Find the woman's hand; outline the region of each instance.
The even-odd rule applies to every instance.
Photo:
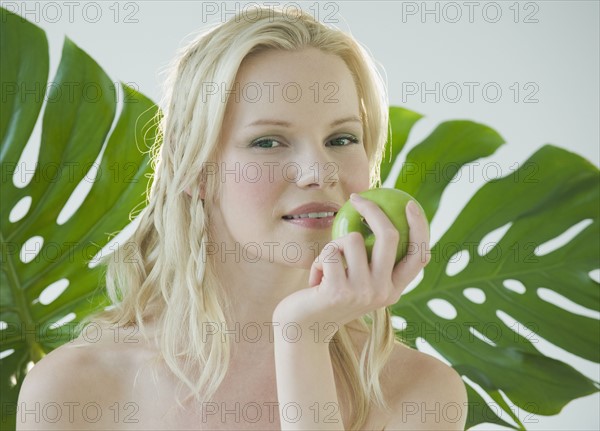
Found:
[[[312,265],[309,278],[309,288],[295,292],[282,300],[278,305],[274,313],[274,320],[292,322],[307,326],[317,322],[343,325],[373,310],[395,304],[407,286],[429,262],[431,255],[429,248],[429,230],[428,223],[424,215],[413,212],[411,208],[419,209],[411,200],[407,206],[406,212],[410,230],[410,239],[407,255],[395,265],[395,260],[398,243],[401,239],[397,230],[382,210],[373,202],[356,195],[359,199],[350,199],[356,209],[365,219],[376,236],[370,264],[368,260],[364,240],[360,233],[353,232],[330,242],[326,245]],[[347,263],[347,269],[344,268],[342,255]]]

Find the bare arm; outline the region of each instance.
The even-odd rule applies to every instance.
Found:
[[[340,412],[328,342],[323,340],[318,340],[313,339],[314,334],[308,327],[289,322],[289,335],[279,329],[275,331],[274,342],[277,389],[282,430],[344,430],[344,426]],[[279,328],[283,328],[287,323],[278,318]],[[302,332],[297,335],[295,328],[301,328]]]

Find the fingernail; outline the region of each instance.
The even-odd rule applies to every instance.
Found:
[[[409,210],[413,215],[418,216],[420,213],[420,211],[417,204],[413,201],[412,200],[408,202]]]
[[[350,195],[350,199],[353,201],[358,202],[364,200],[362,197],[355,193],[353,193]]]

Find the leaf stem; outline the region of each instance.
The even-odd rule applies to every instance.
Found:
[[[13,254],[9,253],[8,247],[2,246],[2,261],[5,266],[4,271],[8,280],[8,286],[13,298],[16,311],[16,313],[20,319],[21,328],[17,328],[21,331],[21,340],[27,344],[31,357],[34,363],[40,360],[45,354],[43,347],[36,341],[37,333],[37,328],[29,309],[25,295],[25,291],[21,287],[13,259]],[[5,245],[4,235],[0,231],[0,242]],[[34,332],[27,330],[23,331],[23,328],[35,328]]]

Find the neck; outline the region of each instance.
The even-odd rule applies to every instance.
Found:
[[[241,325],[254,324],[262,325],[272,322],[273,313],[278,304],[286,297],[301,289],[308,288],[309,270],[291,267],[269,262],[258,261],[251,263],[236,263],[232,265],[227,263],[219,262],[217,267],[218,277],[230,302],[228,313],[231,319],[231,324],[237,324]]]

